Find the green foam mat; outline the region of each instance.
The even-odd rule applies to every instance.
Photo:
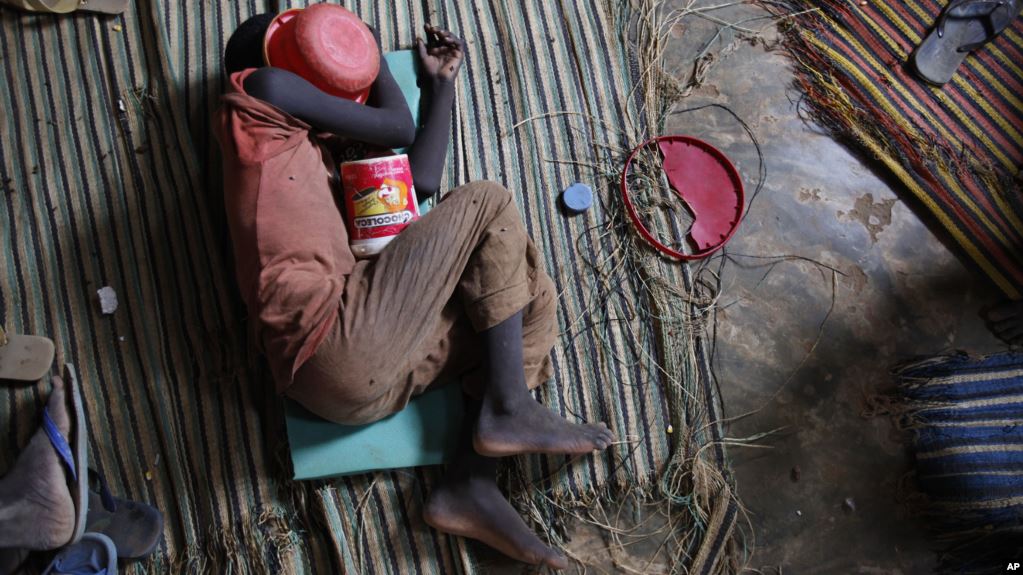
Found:
[[[444,385],[412,399],[405,409],[384,419],[367,425],[353,426],[332,423],[312,414],[294,401],[287,400],[286,419],[295,479],[304,480],[349,475],[380,470],[442,464],[454,451],[463,415],[463,401],[459,385]]]

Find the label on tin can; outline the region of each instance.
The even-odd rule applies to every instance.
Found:
[[[341,175],[345,198],[346,222],[351,242],[393,237],[397,235],[412,222],[420,218],[409,162],[406,154],[341,163]]]

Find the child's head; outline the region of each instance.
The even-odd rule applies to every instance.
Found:
[[[265,33],[276,15],[272,13],[265,13],[251,17],[240,25],[231,36],[226,45],[224,57],[224,68],[227,75],[249,68],[257,68],[265,65],[263,48]]]

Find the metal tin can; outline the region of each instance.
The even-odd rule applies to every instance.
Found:
[[[340,167],[344,195],[345,215],[351,249],[356,257],[363,258],[375,256],[392,240],[413,221],[418,220],[420,215],[410,166],[407,155],[397,155],[342,163]]]

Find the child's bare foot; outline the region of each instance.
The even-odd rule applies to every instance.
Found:
[[[516,560],[535,565],[541,565],[556,569],[565,569],[569,565],[564,557],[543,543],[525,524],[491,479],[483,478],[466,478],[456,479],[446,478],[430,495],[424,509],[424,520],[433,527],[441,531],[478,540]]]
[[[1023,301],[1006,301],[983,311],[982,315],[987,321],[989,327],[994,335],[1007,343],[1015,345],[1023,344]]]
[[[0,480],[0,539],[5,547],[45,550],[55,549],[68,543],[74,534],[76,517],[74,504],[67,482],[63,465],[44,430],[40,428],[20,454],[11,471]],[[53,390],[48,401],[48,413],[63,436],[69,437],[71,422],[65,396],[65,389],[62,379],[53,377]]]
[[[474,437],[474,447],[477,453],[490,457],[508,456],[529,453],[564,454],[582,454],[605,449],[614,441],[614,434],[603,424],[577,424],[569,422],[535,401],[528,395],[524,400],[512,405],[497,406],[484,402],[476,427]]]

